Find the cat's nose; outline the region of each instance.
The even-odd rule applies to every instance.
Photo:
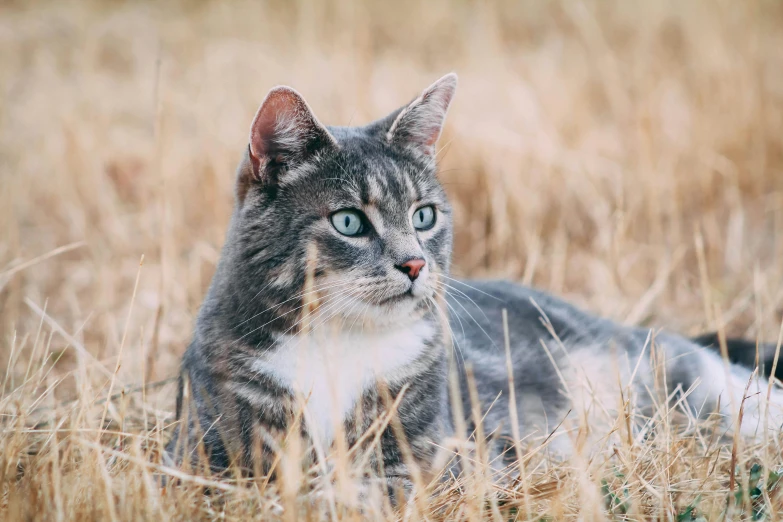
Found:
[[[394,266],[399,270],[408,275],[411,281],[414,281],[418,276],[422,268],[425,266],[426,262],[424,259],[418,258],[413,258],[401,264]]]

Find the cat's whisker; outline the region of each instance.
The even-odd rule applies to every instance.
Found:
[[[362,322],[360,323],[362,327],[362,333],[364,326],[364,318],[366,313],[372,305],[369,301],[357,301],[357,304],[363,304],[362,312],[354,317],[354,320],[351,325],[348,329],[348,331],[352,332],[355,325],[360,316],[362,318]],[[349,313],[353,313],[353,309],[349,312]]]
[[[351,294],[348,299],[342,301],[339,307],[330,311],[330,315],[322,318],[321,322],[313,325],[310,332],[313,332],[320,326],[327,323],[338,314],[340,313],[346,308],[355,304],[356,302],[361,300],[362,291],[358,294]],[[350,299],[353,298],[353,301]]]
[[[440,276],[444,278],[467,287],[472,290],[498,301],[503,301],[496,296],[489,293],[478,288],[463,281],[449,276],[443,273],[439,273]]]
[[[286,335],[298,326],[308,320],[323,313],[331,308],[348,299],[352,296],[350,289],[327,297],[324,300],[329,302],[313,310],[306,313],[292,325],[281,334]],[[306,303],[299,307],[299,309],[306,307]]]
[[[464,366],[465,361],[465,357],[463,351],[454,335],[453,328],[449,322],[445,320],[445,325],[449,332],[452,343],[455,348],[458,355],[462,360]],[[445,317],[448,317],[448,314],[446,314],[435,299],[430,297],[426,300],[432,303],[436,309],[441,314]]]
[[[492,345],[496,348],[499,348],[495,341],[489,334],[486,330],[478,321],[467,309],[459,300],[455,299],[454,302],[459,305],[462,309],[481,331]]]
[[[324,285],[308,292],[302,293],[299,297],[330,289],[341,288],[340,292],[322,297],[321,300],[333,299],[343,294],[351,292],[354,288],[345,288],[346,285],[358,285],[362,284],[362,280],[352,280],[350,281],[345,281],[332,285]],[[307,302],[302,304],[282,314],[276,316],[271,320],[248,332],[239,339],[240,340],[253,333],[261,328],[265,327],[279,319],[297,311],[307,306]],[[280,306],[275,306],[264,311],[270,311]],[[283,303],[288,302],[296,298],[294,296]],[[261,315],[260,313],[255,316]]]
[[[238,311],[237,315],[241,316],[243,308],[245,309],[250,307],[261,294],[268,289],[272,285],[274,281],[270,280],[267,284],[262,287],[251,299],[241,305]],[[237,326],[239,326],[243,323],[241,323]]]
[[[312,316],[322,316],[327,312],[334,309],[342,303],[349,301],[353,297],[358,299],[368,291],[365,289],[356,290],[352,288],[332,296],[331,302],[326,305],[320,307],[307,315],[298,321],[290,328],[283,333],[286,334],[306,319]],[[311,325],[311,332],[315,329],[317,325]],[[360,280],[359,285],[362,284]]]
[[[363,310],[361,325],[362,327],[362,331],[363,333],[366,327],[367,327],[368,321],[367,315],[369,312],[371,307],[370,307],[369,303]]]
[[[357,317],[354,314],[354,310],[359,306],[363,304],[366,306],[366,303],[363,303],[363,301],[357,299],[352,303],[350,308],[347,312],[343,314],[340,323],[340,331],[352,332],[352,327],[344,328],[346,319],[351,317],[353,314],[354,318],[354,325]]]
[[[288,311],[278,315],[269,321],[257,327],[241,336],[240,338],[235,341],[237,343],[248,336],[284,317],[307,307],[309,303],[304,303]],[[352,289],[346,289],[336,294],[330,295],[323,298],[324,301],[336,299],[337,297],[348,294]],[[301,322],[301,320],[294,323],[296,324],[284,332],[285,334]],[[306,315],[309,316],[310,312]]]
[[[444,298],[443,301],[447,306],[449,310],[453,311],[453,317],[455,317],[458,321],[460,325],[463,336],[465,335],[464,324],[461,317],[456,312],[450,303],[448,303],[448,300]]]
[[[341,323],[345,321],[345,316],[341,314],[348,309],[355,306],[358,302],[355,300],[348,300],[347,302],[343,302],[339,307],[331,311],[329,315],[325,317],[317,324],[313,326],[310,332],[311,335],[315,334],[316,330],[331,322],[334,319],[339,316],[341,316]]]
[[[448,289],[452,290],[468,300],[479,310],[487,321],[489,320],[484,311],[469,295],[454,286],[447,283],[443,281],[436,281],[436,284],[439,284]],[[456,301],[458,296],[452,295]]]
[[[240,322],[234,327],[238,327],[267,312],[274,310],[291,301],[296,300],[311,294],[324,291],[325,290],[355,283],[353,280],[342,280],[337,282],[326,283],[321,286],[317,286],[306,292],[302,292],[257,313],[251,317]],[[257,296],[253,299],[257,298]]]

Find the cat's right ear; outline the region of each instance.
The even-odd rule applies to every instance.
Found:
[[[256,182],[266,185],[277,185],[286,172],[306,162],[309,158],[328,147],[337,147],[336,141],[327,130],[317,119],[301,95],[289,87],[279,86],[270,91],[259,108],[251,125],[248,150],[248,163],[239,175],[251,178],[239,181],[246,183]]]

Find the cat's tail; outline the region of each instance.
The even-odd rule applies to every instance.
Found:
[[[752,369],[758,365],[760,374],[769,378],[772,372],[777,347],[776,343],[759,343],[750,340],[738,338],[726,338],[726,346],[729,360],[733,363]],[[715,332],[700,335],[690,339],[695,343],[714,350],[720,355],[721,347],[719,334]],[[783,381],[783,357],[779,356],[779,360],[775,370],[775,378]]]

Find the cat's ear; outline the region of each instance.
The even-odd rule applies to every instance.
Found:
[[[386,137],[389,142],[411,148],[427,156],[435,156],[435,145],[441,133],[446,115],[457,86],[457,76],[454,72],[442,77],[422,92],[420,96],[401,110],[389,128]]]
[[[301,95],[290,87],[280,86],[271,90],[263,101],[256,114],[251,126],[248,150],[252,173],[256,181],[271,184],[277,184],[279,176],[284,175],[285,171],[304,163],[312,156],[326,148],[337,147],[336,141],[322,124],[318,121]]]

